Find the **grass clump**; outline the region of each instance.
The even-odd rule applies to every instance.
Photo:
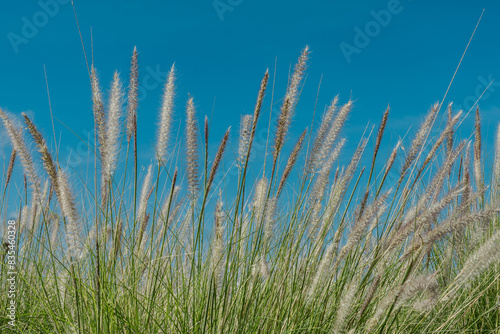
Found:
[[[124,94],[119,75],[115,72],[107,105],[104,100],[96,70],[91,68],[91,84],[96,136],[92,149],[95,154],[94,187],[71,180],[71,172],[62,168],[34,123],[24,114],[25,131],[12,116],[0,109],[3,127],[11,139],[13,149],[2,188],[1,216],[6,216],[11,176],[18,156],[21,160],[26,182],[18,218],[18,270],[16,327],[12,328],[7,317],[0,316],[0,330],[24,333],[293,333],[492,333],[500,330],[500,270],[499,190],[500,142],[496,143],[495,161],[484,169],[494,171],[490,181],[484,178],[480,114],[477,110],[473,143],[454,137],[461,115],[448,108],[447,122],[442,129],[435,125],[442,106],[438,103],[432,106],[406,151],[399,140],[382,163],[379,158],[385,129],[390,119],[390,108],[384,112],[373,144],[369,134],[361,138],[347,165],[342,167],[338,158],[346,156],[341,130],[353,108],[352,100],[340,106],[338,97],[327,107],[317,130],[303,132],[288,150],[288,138],[310,52],[306,47],[300,56],[282,102],[272,143],[267,144],[272,159],[254,176],[252,150],[270,78],[267,70],[261,82],[253,115],[242,116],[240,138],[234,165],[238,172],[237,180],[222,188],[225,175],[221,165],[228,151],[229,129],[225,132],[216,152],[209,152],[209,123],[206,117],[200,134],[193,98],[189,97],[186,107],[185,138],[171,144],[176,70],[173,65],[165,84],[152,163],[144,174],[139,172],[137,152],[137,106],[138,54],[134,48],[128,92]],[[2,251],[0,305],[7,305],[7,253]],[[27,138],[34,141],[39,154],[29,149]],[[366,169],[363,165],[365,155],[372,157]],[[121,125],[122,115],[126,115],[126,126]],[[44,170],[35,167],[40,160]]]

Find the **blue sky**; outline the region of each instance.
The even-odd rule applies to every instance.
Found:
[[[212,115],[211,134],[215,146],[227,127],[232,126],[233,147],[237,146],[237,133],[241,113],[252,113],[259,84],[267,67],[273,72],[276,63],[276,98],[283,97],[289,69],[305,45],[309,45],[312,51],[306,83],[292,126],[292,137],[296,137],[310,124],[319,82],[323,75],[318,102],[318,114],[337,93],[344,103],[351,95],[356,103],[346,131],[353,147],[368,122],[378,122],[389,102],[392,108],[387,137],[395,139],[404,135],[409,126],[415,126],[431,105],[442,98],[483,8],[485,13],[446,100],[465,107],[470,105],[492,80],[500,77],[499,55],[500,45],[500,4],[496,1],[423,1],[419,0],[361,1],[317,1],[308,3],[300,1],[225,0],[209,1],[88,1],[74,0],[87,57],[91,57],[91,27],[93,39],[93,58],[106,91],[114,71],[119,70],[123,81],[127,83],[131,51],[136,45],[140,53],[141,85],[142,96],[138,113],[140,157],[146,165],[153,152],[155,128],[164,75],[175,61],[178,72],[176,105],[177,127],[183,116],[188,93],[194,97],[200,122],[205,114]],[[46,69],[54,116],[79,135],[85,136],[93,127],[88,73],[72,7],[68,0],[46,0],[25,2],[3,1],[0,13],[0,106],[15,114],[28,111],[50,142],[52,133],[43,65]],[[500,120],[500,81],[492,84],[480,104],[483,114],[485,136],[493,131]],[[56,135],[61,142],[59,153],[63,160],[77,148],[78,140],[65,126],[55,121]],[[10,152],[3,129],[0,136],[0,154],[7,159]]]

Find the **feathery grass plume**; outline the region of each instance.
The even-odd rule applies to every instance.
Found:
[[[19,220],[20,221],[19,234],[21,235],[27,225],[29,216],[29,209],[27,205],[24,205],[21,211],[21,216]]]
[[[261,83],[256,103],[254,110],[254,114],[252,120],[252,126],[248,148],[247,158],[247,160],[250,155],[251,149],[255,135],[257,124],[259,118],[266,89],[269,77],[269,70],[267,69]]]
[[[494,161],[493,180],[493,187],[494,193],[498,192],[499,188],[500,176],[500,122],[497,129],[497,130],[495,146],[495,157]]]
[[[309,207],[311,212],[307,220],[307,222],[306,226],[308,226],[308,237],[314,240],[317,237],[319,224],[321,219],[320,213],[321,213],[322,206],[322,202],[321,200],[323,196],[321,193],[321,197],[310,202]]]
[[[76,205],[74,196],[71,191],[66,173],[60,169],[58,171],[58,185],[60,189],[59,191],[61,195],[61,206],[62,212],[66,220],[66,233],[68,246],[68,250],[74,260],[78,259],[82,253],[81,234],[81,224]]]
[[[461,178],[460,181],[464,183],[467,183],[467,181],[470,181],[470,156],[470,141],[468,141],[466,146],[465,155],[463,164],[464,168],[463,169],[463,173]]]
[[[106,147],[106,121],[105,117],[104,106],[101,89],[95,67],[92,64],[91,71],[91,82],[92,94],[93,106],[94,120],[96,128],[98,142],[100,146],[99,150],[101,158],[101,162],[104,162],[104,157],[108,151]]]
[[[222,286],[222,281],[224,274],[224,264],[223,257],[225,245],[224,242],[224,225],[225,215],[223,211],[223,204],[220,195],[216,205],[214,221],[215,224],[214,229],[215,234],[214,237],[212,249],[211,266],[211,270],[214,276],[216,283],[217,289],[219,292]]]
[[[106,131],[106,121],[104,109],[104,104],[102,94],[102,90],[100,85],[98,76],[97,71],[92,64],[91,71],[91,83],[92,97],[94,118],[95,124],[97,128],[98,134],[98,139],[100,144],[102,145],[105,143]]]
[[[428,113],[425,119],[422,123],[419,130],[416,135],[408,152],[403,166],[401,170],[400,177],[398,183],[402,182],[408,171],[408,169],[414,161],[426,139],[427,135],[431,129],[438,112],[439,108],[439,103],[435,103],[431,109]]]
[[[59,192],[57,171],[56,167],[43,137],[34,124],[28,117],[25,113],[22,113],[23,116],[27,125],[27,127],[33,138],[35,142],[38,149],[42,156],[43,167],[49,176],[51,182],[54,187],[56,195],[60,201],[60,194]]]
[[[387,161],[385,166],[384,175],[383,179],[385,179],[387,176],[392,167],[393,166],[397,156],[397,153],[401,144],[401,141],[398,141]]]
[[[122,108],[123,98],[122,85],[117,71],[115,72],[113,78],[113,82],[111,87],[108,111],[106,123],[106,132],[104,149],[106,151],[103,157],[102,186],[101,190],[103,203],[105,204],[108,193],[108,184],[111,180],[115,170],[118,156],[120,132],[121,131],[120,120],[122,116]]]
[[[258,224],[262,222],[263,217],[267,199],[268,187],[268,181],[266,177],[262,177],[257,183],[255,187],[254,199],[253,204],[254,215]]]
[[[192,97],[189,97],[186,108],[186,113],[187,117],[186,122],[186,149],[187,171],[189,198],[194,199],[198,190],[199,179],[198,174],[198,153],[197,130],[197,124],[195,115],[195,111]]]
[[[375,163],[376,158],[382,139],[385,129],[390,109],[389,105],[384,113],[384,114],[378,131],[374,150],[372,160],[372,165],[371,169],[373,170]]]
[[[481,274],[486,269],[491,265],[500,261],[500,231],[496,231],[483,245],[468,257],[462,269],[455,279],[454,284],[456,287],[460,287],[471,281]]]
[[[481,188],[483,183],[482,171],[481,162],[481,117],[479,111],[479,107],[477,107],[475,117],[475,128],[474,151],[474,173],[476,185],[479,188]]]
[[[252,115],[241,115],[240,130],[239,151],[238,162],[240,168],[244,166],[245,161],[248,151],[249,147],[252,128],[253,122]]]
[[[116,259],[118,253],[121,248],[121,246],[123,235],[123,220],[119,220],[118,224],[116,228],[115,233],[113,248],[112,247],[113,255],[113,259]]]
[[[102,236],[105,241],[102,243],[108,242],[112,235],[112,230],[111,226],[107,226],[105,230],[105,231]]]
[[[267,201],[265,212],[264,223],[264,244],[267,248],[269,245],[269,243],[273,235],[274,225],[275,219],[276,221],[277,202],[277,198],[276,197]]]
[[[153,188],[151,187],[152,175],[152,164],[149,164],[148,171],[144,179],[139,203],[138,214],[137,216],[140,224],[139,235],[137,236],[137,240],[136,245],[140,245],[142,241],[143,237],[143,233],[146,227],[147,223],[147,204]]]
[[[207,115],[205,115],[204,124],[204,136],[206,148],[208,146],[209,130],[209,123]],[[209,150],[207,149],[206,149],[207,151]]]
[[[251,293],[252,290],[259,277],[263,279],[264,283],[269,277],[270,273],[269,265],[264,255],[261,255],[256,261],[256,262],[251,265],[251,275],[254,279],[249,282],[247,293]]]
[[[158,160],[162,160],[165,158],[167,149],[171,126],[171,120],[173,112],[174,103],[175,87],[175,64],[173,64],[168,75],[167,80],[165,84],[160,115],[160,120],[158,126],[158,135],[157,144],[156,148],[158,156]],[[190,104],[193,111],[193,118],[194,116],[194,108],[192,105],[192,98],[190,98],[188,102],[188,109]],[[189,110],[188,115],[189,117]]]
[[[296,104],[299,86],[303,77],[309,53],[309,48],[307,45],[303,50],[294,69],[294,72],[290,80],[284,100],[279,114],[277,129],[275,135],[275,141],[273,154],[274,162],[273,164],[276,164],[277,159],[285,140],[291,120],[292,112]]]
[[[127,141],[130,142],[131,137],[137,130],[137,119],[138,97],[138,56],[137,49],[135,46],[134,48],[131,60],[130,77],[129,82],[128,95],[127,112],[126,131]]]
[[[351,311],[353,303],[359,290],[359,284],[361,280],[361,276],[359,272],[357,272],[349,283],[346,293],[342,293],[337,312],[335,319],[334,328],[334,333],[340,333],[344,332],[345,322],[347,316]]]
[[[365,191],[360,203],[358,205],[356,210],[355,211],[355,218],[353,219],[358,219],[363,215],[364,211],[365,210],[369,195],[370,195],[370,190],[367,186],[367,188]]]
[[[251,274],[253,276],[254,280],[250,282],[249,288],[248,291],[251,291],[258,277],[262,277],[265,281],[269,278],[270,274],[269,264],[268,263],[264,255],[262,255],[258,258],[257,262],[252,265]]]
[[[205,115],[204,124],[204,136],[205,142],[204,140],[205,148],[205,152],[204,150],[205,156],[205,160],[204,164],[205,168],[205,173],[206,175],[206,170],[208,163],[208,149],[209,131],[209,123],[207,115]]]
[[[149,259],[147,254],[144,253],[146,244],[148,239],[148,238],[143,236],[147,228],[149,221],[150,217],[150,213],[147,213],[144,218],[141,222],[138,240],[139,248],[139,255],[141,256],[145,263],[147,263]]]
[[[462,181],[465,185],[465,188],[462,194],[460,204],[457,209],[459,217],[463,217],[471,213],[471,207],[472,199],[478,198],[478,194],[473,193],[471,183],[470,171],[467,169],[465,173]],[[454,235],[454,239],[458,240],[458,247],[451,243],[449,247],[450,249],[450,264],[449,269],[451,269],[453,250],[455,248],[462,248],[463,245],[466,238],[464,235],[464,230],[460,230]],[[470,159],[469,154],[469,146],[467,152],[467,159]],[[469,166],[468,162],[465,166]]]
[[[209,192],[215,177],[215,175],[222,160],[223,154],[225,150],[229,136],[230,128],[229,126],[220,144],[212,165],[209,176],[207,182],[206,190],[206,194],[210,193]]]
[[[32,157],[28,149],[24,140],[23,135],[22,128],[16,126],[10,117],[0,108],[0,119],[1,117],[5,127],[14,148],[21,158],[21,162],[24,170],[28,177],[33,194],[33,200],[37,203],[40,199],[40,180],[38,175],[36,172]]]
[[[260,259],[259,263],[260,273],[264,279],[265,280],[267,280],[269,278],[270,274],[269,264],[264,256],[261,256]]]
[[[6,189],[10,181],[15,163],[17,153],[15,149],[16,148],[13,148],[11,154],[9,161],[9,165],[8,165],[6,177],[5,187]]]
[[[429,199],[432,203],[436,199],[440,192],[443,185],[443,182],[446,176],[450,174],[451,169],[454,163],[461,153],[467,142],[463,141],[457,146],[457,148],[448,154],[447,158],[443,164],[435,175],[433,179],[427,188],[427,192],[423,195],[426,200]]]
[[[339,112],[335,118],[329,129],[328,133],[325,139],[322,144],[317,160],[318,164],[328,161],[329,156],[334,143],[338,137],[343,126],[352,108],[352,102],[350,99],[346,104],[342,106]]]
[[[299,138],[292,151],[287,162],[286,166],[284,170],[281,178],[276,196],[279,197],[290,174],[292,169],[294,166],[297,160],[298,155],[302,147],[305,136],[307,132],[306,128]]]
[[[446,146],[446,150],[447,154],[451,153],[453,146],[453,141],[454,131],[452,126],[451,129],[447,134],[446,139],[447,144]],[[453,119],[452,108],[453,103],[451,102],[450,102],[447,109],[447,124],[449,124],[451,123]]]
[[[306,166],[304,170],[305,175],[309,175],[312,171],[316,169],[318,161],[318,156],[321,149],[323,145],[327,135],[333,119],[334,113],[337,108],[338,96],[335,96],[330,105],[324,113],[321,122],[320,127],[317,132],[315,138],[308,155],[307,158]]]
[[[357,150],[356,150],[351,159],[350,163],[344,171],[344,167],[339,173],[339,168],[338,166],[335,174],[334,181],[340,184],[347,186],[351,180],[358,165],[364,150],[368,141],[367,139],[364,139],[358,146]]]

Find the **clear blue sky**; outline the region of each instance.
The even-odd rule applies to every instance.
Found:
[[[292,136],[296,136],[310,123],[319,81],[323,77],[318,103],[319,113],[337,93],[344,103],[351,96],[357,101],[348,125],[348,135],[359,135],[369,121],[378,122],[387,104],[391,103],[392,113],[388,131],[394,138],[405,134],[407,127],[419,121],[431,105],[442,98],[483,8],[485,13],[447,98],[462,106],[468,106],[491,80],[500,77],[500,3],[491,0],[455,1],[392,0],[388,1],[273,1],[251,0],[185,1],[87,1],[75,0],[75,6],[87,54],[91,55],[91,27],[93,36],[94,61],[106,91],[115,69],[119,71],[124,82],[128,81],[130,55],[135,45],[140,53],[142,99],[139,108],[139,144],[145,165],[152,150],[163,76],[175,61],[179,75],[177,82],[176,115],[182,119],[188,92],[194,97],[201,122],[205,113],[210,116],[215,99],[211,134],[214,144],[220,140],[227,126],[233,126],[233,147],[236,143],[240,114],[252,112],[260,80],[268,67],[273,71],[277,60],[276,97],[283,97],[289,68],[306,44],[312,49],[306,85],[293,124]],[[42,0],[38,1],[3,1],[0,13],[0,106],[15,114],[25,111],[35,116],[35,121],[50,140],[52,134],[43,64],[46,68],[54,116],[80,135],[93,128],[88,73],[72,7],[68,0]],[[500,119],[500,85],[495,82],[480,103],[486,132],[494,130]],[[76,149],[78,139],[60,123],[55,122],[56,134],[61,140],[60,153],[64,159],[71,148]],[[10,152],[2,129],[0,154],[7,159]]]

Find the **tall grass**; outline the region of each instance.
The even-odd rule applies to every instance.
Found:
[[[268,147],[270,158],[266,167],[253,166],[252,149],[267,90],[269,75],[266,71],[259,87],[254,113],[242,117],[239,143],[234,165],[239,177],[223,187],[225,175],[221,165],[228,147],[229,130],[222,136],[218,151],[209,151],[212,135],[207,117],[200,133],[192,96],[186,102],[185,139],[171,143],[171,124],[174,114],[175,68],[171,69],[165,85],[152,161],[145,174],[138,167],[137,141],[152,139],[137,133],[137,106],[138,54],[133,52],[128,93],[124,93],[119,75],[115,72],[107,104],[102,93],[96,69],[92,66],[91,81],[96,137],[91,149],[95,152],[94,187],[78,180],[71,170],[64,170],[47,145],[41,132],[25,114],[22,127],[15,117],[0,109],[0,115],[13,147],[2,189],[1,216],[7,216],[12,171],[21,168],[14,163],[19,156],[26,181],[18,217],[18,283],[16,328],[11,328],[4,314],[0,319],[1,332],[38,333],[446,333],[492,333],[500,330],[500,228],[498,212],[500,161],[500,141],[496,142],[494,166],[487,165],[481,151],[481,119],[477,110],[473,143],[454,137],[461,114],[449,107],[445,127],[437,126],[436,118],[442,114],[439,102],[431,107],[406,150],[399,141],[386,157],[380,151],[386,126],[391,120],[389,107],[382,115],[376,135],[364,135],[354,152],[346,152],[342,129],[353,105],[351,100],[340,106],[336,96],[324,114],[317,130],[304,130],[297,141],[287,144],[310,52],[305,47],[290,78]],[[0,305],[7,305],[6,254],[3,249],[2,258]],[[349,164],[341,166],[339,158],[351,155]],[[488,181],[484,170],[494,170]],[[32,140],[38,152],[30,150]],[[366,156],[372,160],[363,167]]]

